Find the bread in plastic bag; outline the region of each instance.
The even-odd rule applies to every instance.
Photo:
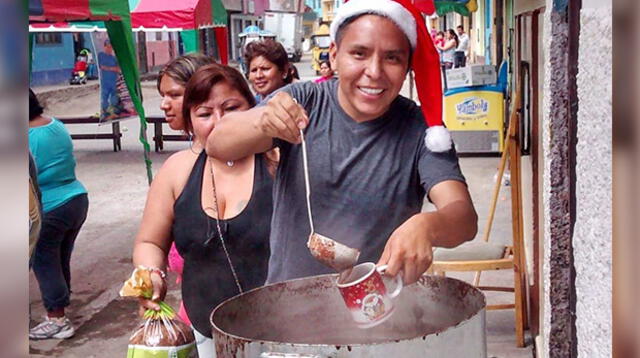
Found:
[[[173,309],[165,302],[159,301],[160,311],[155,311],[150,309],[145,312],[143,320],[129,339],[127,358],[187,358],[195,346],[195,339],[191,328],[179,319]],[[149,270],[141,267],[135,269],[130,278],[125,283],[120,292],[120,296],[151,298],[153,290]]]

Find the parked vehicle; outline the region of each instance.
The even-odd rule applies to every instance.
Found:
[[[320,63],[323,61],[329,60],[329,49],[331,41],[330,36],[329,24],[323,22],[318,28],[312,37],[312,67],[316,72],[318,76],[320,73]]]
[[[299,13],[269,12],[265,12],[264,19],[264,29],[277,35],[277,41],[281,42],[285,49],[291,62],[299,62],[302,56],[303,30],[303,14]]]
[[[74,65],[69,83],[72,85],[77,84],[87,84],[87,77],[86,72],[88,67],[87,60],[86,56],[78,56]]]

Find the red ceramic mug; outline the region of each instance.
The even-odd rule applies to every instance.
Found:
[[[377,325],[388,319],[392,314],[394,307],[392,299],[398,296],[403,287],[401,275],[397,275],[392,280],[382,275],[386,269],[388,265],[382,265],[378,267],[372,262],[367,262],[355,266],[350,270],[343,271],[339,276],[337,281],[337,285],[348,309],[351,313],[354,320],[360,328],[369,328]],[[384,281],[394,281],[395,289],[390,293],[387,291],[387,285]]]

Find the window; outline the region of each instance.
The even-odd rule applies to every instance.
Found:
[[[155,32],[155,40],[158,41],[162,41],[162,36],[163,32],[160,31],[156,31],[158,32]]]
[[[36,44],[43,45],[50,45],[61,44],[62,42],[62,33],[37,33],[35,37],[35,40]]]

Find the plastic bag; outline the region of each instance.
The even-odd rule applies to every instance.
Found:
[[[180,320],[173,309],[166,302],[160,301],[160,311],[147,310],[144,315],[143,320],[133,333],[129,340],[127,358],[187,358],[195,345],[195,340],[191,328]],[[153,290],[149,270],[144,268],[136,268],[129,280],[126,281],[120,292],[120,296],[151,298]]]

